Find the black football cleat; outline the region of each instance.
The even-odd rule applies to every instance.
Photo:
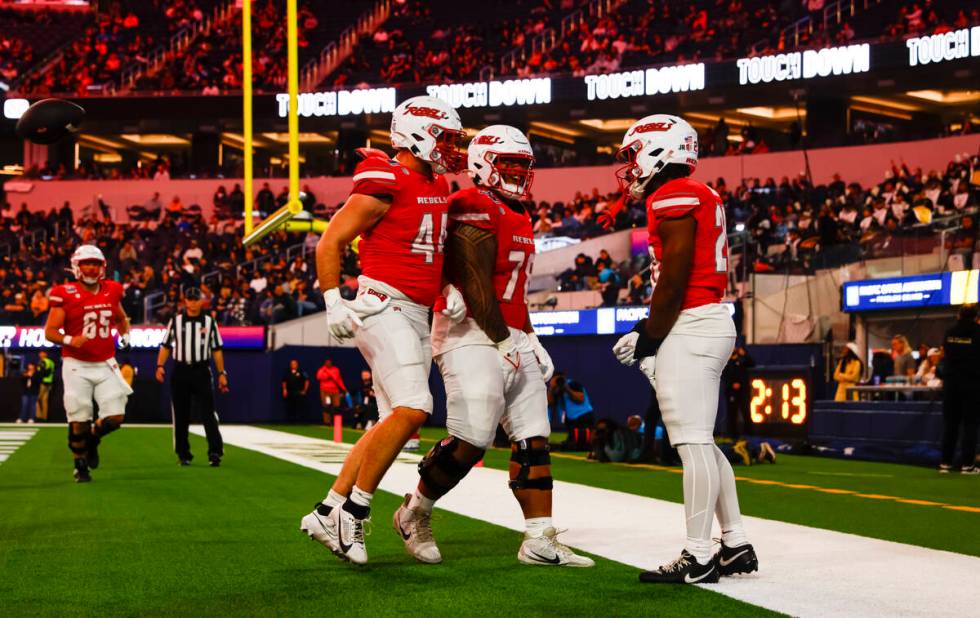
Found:
[[[676,560],[653,571],[642,572],[639,576],[640,581],[644,583],[693,584],[717,583],[720,576],[716,565],[713,560],[704,565],[699,564],[695,558],[684,549],[680,557]]]
[[[715,554],[712,560],[716,565],[717,569],[721,576],[729,576],[739,574],[746,574],[758,571],[759,566],[757,556],[751,543],[734,547],[727,547],[722,543],[720,551]]]
[[[178,460],[178,464],[183,467],[184,466],[189,466],[191,463],[191,459],[189,458],[186,459],[182,458]]]
[[[86,483],[92,480],[87,462],[83,459],[75,459],[75,465],[74,476],[76,483]]]
[[[220,457],[216,456],[210,456],[209,459],[209,463],[210,467],[219,467],[221,463],[221,461]]]

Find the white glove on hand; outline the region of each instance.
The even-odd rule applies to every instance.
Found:
[[[342,299],[338,288],[331,288],[324,293],[326,307],[328,327],[332,335],[340,339],[346,339],[354,336],[355,327],[363,326],[361,319],[380,312],[388,305],[389,299],[382,300],[373,294],[361,294],[353,301],[348,302]]]
[[[510,391],[511,387],[515,384],[520,370],[521,362],[520,355],[512,337],[508,338],[494,345],[498,352],[500,364],[504,378],[504,385],[505,393]]]
[[[466,317],[467,309],[463,296],[459,290],[453,284],[447,284],[442,291],[443,295],[446,299],[446,308],[440,312],[446,316],[455,324],[459,323]]]
[[[546,382],[550,380],[554,373],[555,368],[554,363],[546,349],[543,346],[535,333],[529,333],[528,337],[533,348],[535,356],[539,365],[543,379]]]
[[[613,352],[619,362],[626,366],[632,366],[636,362],[634,356],[637,343],[639,337],[639,333],[631,331],[620,338],[612,349]]]
[[[656,358],[655,356],[647,356],[642,359],[639,364],[640,369],[650,382],[652,386],[656,387],[655,382]]]
[[[120,349],[126,349],[130,347],[131,340],[130,339],[130,333],[128,332],[126,333],[120,333],[118,343]]]

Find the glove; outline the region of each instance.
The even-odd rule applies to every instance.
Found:
[[[636,361],[634,357],[636,346],[639,336],[639,332],[631,331],[620,338],[612,349],[613,352],[619,362],[626,366],[630,366],[634,365]]]
[[[128,332],[120,335],[119,336],[118,344],[119,342],[119,348],[124,350],[129,348],[131,343],[130,338],[130,333]]]
[[[655,356],[646,356],[640,362],[640,370],[647,378],[650,381],[651,385],[655,387],[655,375],[656,363]]]
[[[543,380],[546,382],[550,380],[554,373],[554,363],[546,349],[543,346],[535,333],[529,333],[528,336],[541,372]]]
[[[361,294],[353,301],[348,302],[342,299],[338,288],[331,288],[324,293],[327,316],[327,324],[331,334],[339,339],[353,338],[355,327],[363,326],[362,318],[376,314],[385,309],[389,302],[387,298],[383,300],[372,294]]]
[[[611,204],[604,210],[597,215],[597,221],[604,229],[608,230],[615,226],[615,218],[625,205],[626,201],[626,194],[624,193],[612,204]]]
[[[467,309],[464,299],[460,291],[453,284],[447,284],[443,289],[443,295],[446,299],[446,308],[440,312],[447,317],[455,324],[459,323],[466,317]]]
[[[511,336],[494,345],[498,352],[500,364],[504,378],[504,386],[505,392],[509,392],[512,386],[516,383],[520,368],[521,363],[520,354]]]

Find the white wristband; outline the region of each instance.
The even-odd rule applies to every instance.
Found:
[[[73,336],[68,335],[64,335],[63,338],[63,345],[71,345],[72,337]]]

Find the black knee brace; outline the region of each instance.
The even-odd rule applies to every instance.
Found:
[[[435,498],[446,494],[461,481],[480,458],[478,455],[471,463],[459,461],[454,455],[458,447],[467,444],[452,435],[435,444],[418,465],[419,474],[428,489],[438,492],[439,496],[430,496]],[[477,451],[482,455],[483,449]]]
[[[95,425],[94,435],[98,438],[100,438],[120,428],[122,421],[115,420],[116,417],[107,417],[99,420]]]
[[[532,467],[539,466],[550,466],[550,447],[545,438],[533,438],[529,440],[522,440],[518,442],[514,441],[510,461],[520,464],[520,469],[516,477],[509,482],[510,490],[530,489],[545,490],[549,491],[553,489],[553,478],[550,476],[528,479]],[[533,446],[530,440],[544,440],[544,446]]]
[[[91,433],[90,422],[75,423],[71,421],[68,426],[68,442],[70,450],[77,456],[84,456],[87,452]]]

